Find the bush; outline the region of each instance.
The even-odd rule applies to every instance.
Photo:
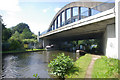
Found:
[[[57,55],[57,58],[52,61],[51,60],[48,66],[49,68],[50,66],[50,70],[53,75],[58,76],[58,78],[63,78],[64,80],[65,76],[65,75],[69,75],[69,73],[73,67],[74,63],[73,64],[73,59],[69,58],[69,56],[65,56],[63,52],[62,55],[61,53],[58,57]]]

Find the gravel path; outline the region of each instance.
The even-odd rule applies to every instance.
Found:
[[[97,55],[92,55],[92,59],[90,64],[89,65],[86,73],[85,78],[92,78],[92,72],[94,63],[96,59],[101,58],[101,56]]]

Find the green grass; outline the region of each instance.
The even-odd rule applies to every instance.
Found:
[[[78,67],[79,71],[74,73],[74,74],[67,75],[67,78],[85,78],[86,71],[91,61],[92,57],[90,54],[86,54],[86,55],[81,57],[76,61],[74,65],[77,67]]]
[[[94,65],[92,74],[92,78],[118,78],[119,74],[118,75],[118,71],[119,69],[120,70],[119,68],[118,70],[118,63],[119,60],[111,58],[108,58],[104,56],[102,56],[102,58],[96,60]]]
[[[2,51],[2,53],[16,53],[20,52],[18,53],[22,52],[20,53],[25,52],[30,52],[34,51],[38,51],[42,50],[41,51],[46,49],[27,49],[25,50],[16,50],[6,51]]]
[[[46,49],[26,49],[26,51],[35,51],[44,50]]]

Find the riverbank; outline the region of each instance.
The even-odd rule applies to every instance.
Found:
[[[120,60],[112,58],[107,58],[106,56],[102,56],[101,58],[96,60],[94,64],[92,74],[92,78],[120,78]]]
[[[85,54],[87,55],[83,56],[76,60],[74,65],[77,67],[78,67],[79,70],[76,72],[72,74],[66,76],[66,78],[90,78],[86,75],[88,75],[87,72],[90,72],[90,77],[93,78],[120,78],[120,66],[119,68],[120,64],[120,60],[112,58],[108,58],[105,56],[100,56],[98,57],[102,57],[97,59],[97,58],[94,58],[97,57],[98,55]],[[92,59],[93,60],[96,59],[94,62],[96,63],[93,63]],[[94,57],[92,57],[92,56],[96,56]],[[92,64],[92,66],[89,65]],[[93,68],[88,68],[91,67]]]
[[[46,50],[44,49],[28,49],[24,50],[18,50],[6,51],[2,51],[2,54],[6,54],[13,53],[22,53],[31,52],[44,51]]]
[[[76,60],[74,64],[77,68],[78,67],[79,70],[73,74],[67,75],[67,78],[85,78],[85,75],[88,67],[92,59],[92,58],[91,54],[84,54],[86,55],[82,56],[78,59],[77,58],[77,62]]]

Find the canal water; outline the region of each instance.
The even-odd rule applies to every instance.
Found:
[[[59,54],[57,53],[65,53],[66,56],[70,56],[70,59],[71,57],[74,61],[80,57],[79,53],[68,52],[62,51],[41,51],[39,52],[23,53],[15,54],[11,54],[3,55],[2,60],[3,58],[2,62],[3,60],[2,64],[3,68],[2,70],[3,70],[2,74],[3,72],[3,78],[34,78],[33,75],[35,74],[39,74],[37,75],[41,78],[48,78],[52,77],[48,74],[48,63],[55,58],[57,58],[55,57]]]

